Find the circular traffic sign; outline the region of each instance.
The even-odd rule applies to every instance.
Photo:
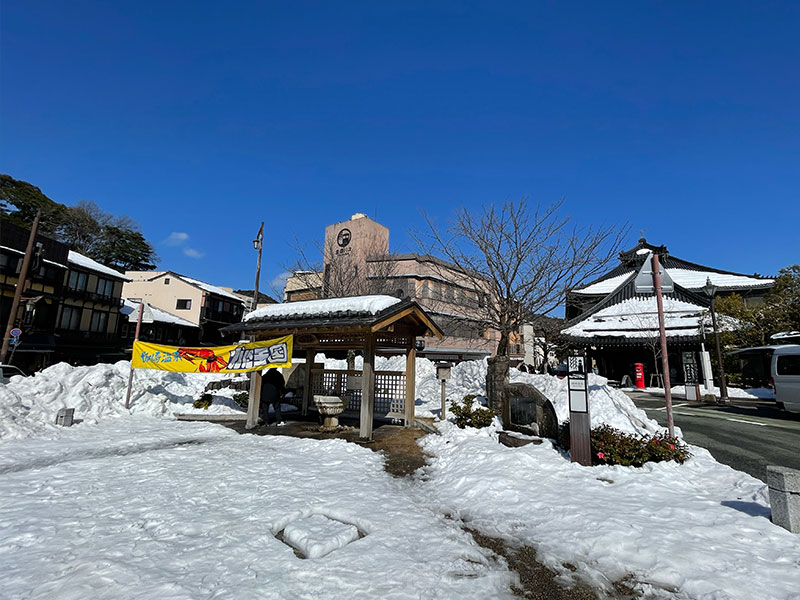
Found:
[[[13,337],[17,337],[21,335],[22,331],[22,330],[18,328],[14,328],[10,331],[10,335]]]

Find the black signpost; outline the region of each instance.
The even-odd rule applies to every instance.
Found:
[[[590,426],[590,420],[588,399],[587,364],[585,356],[569,356],[568,361],[568,385],[570,416],[570,449],[571,461],[588,467],[592,464],[591,453]]]
[[[687,400],[700,401],[700,390],[697,364],[694,352],[682,352],[682,358],[685,387],[685,396]]]

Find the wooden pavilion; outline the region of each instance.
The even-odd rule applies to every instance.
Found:
[[[416,337],[432,336],[443,337],[442,331],[419,305],[408,298],[402,300],[391,296],[372,295],[356,297],[315,300],[269,305],[248,314],[243,322],[225,327],[223,332],[252,336],[255,341],[293,335],[293,358],[305,358],[305,381],[300,407],[304,416],[313,405],[313,393],[349,394],[350,405],[358,404],[360,419],[360,438],[371,439],[375,414],[376,382],[388,416],[403,419],[407,428],[414,425],[416,350]],[[359,371],[314,370],[314,359],[319,352],[329,357],[345,356],[348,350],[363,351],[363,369]],[[375,356],[376,352],[406,354],[406,371],[375,373]],[[261,377],[254,377],[251,386],[247,425],[250,429],[256,425]]]

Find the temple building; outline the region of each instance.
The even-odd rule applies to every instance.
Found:
[[[709,312],[711,298],[705,290],[708,281],[714,286],[716,296],[739,294],[747,304],[758,304],[774,283],[774,279],[753,275],[747,275],[701,265],[670,255],[666,247],[650,245],[643,237],[634,248],[619,254],[620,264],[606,274],[570,292],[567,296],[565,314],[567,321],[561,331],[573,348],[584,350],[600,375],[619,381],[626,375],[633,377],[634,363],[643,363],[648,384],[651,375],[661,371],[659,351],[659,331],[655,295],[636,294],[634,281],[641,266],[652,253],[658,253],[662,266],[674,283],[674,291],[664,295],[665,326],[668,345],[671,381],[675,384],[683,381],[682,361],[684,352],[698,353],[705,335],[713,333]],[[737,326],[734,320],[719,316],[718,323],[720,329]]]

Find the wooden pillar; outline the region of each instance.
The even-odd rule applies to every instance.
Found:
[[[306,354],[306,362],[304,390],[301,413],[304,416],[308,414],[308,408],[313,399],[313,382],[312,369],[314,362],[316,353],[314,349],[307,349]]]
[[[412,336],[412,343],[407,350],[405,394],[405,427],[408,428],[414,427],[415,401],[415,380],[416,358],[416,350],[414,338]]]
[[[262,379],[261,372],[257,371],[250,374],[250,385],[248,402],[248,406],[246,426],[248,430],[257,427],[257,422],[259,415],[261,381]]]
[[[374,408],[375,375],[374,370],[375,338],[372,332],[368,331],[365,335],[364,355],[362,377],[362,391],[360,415],[360,438],[365,439],[372,439]]]

